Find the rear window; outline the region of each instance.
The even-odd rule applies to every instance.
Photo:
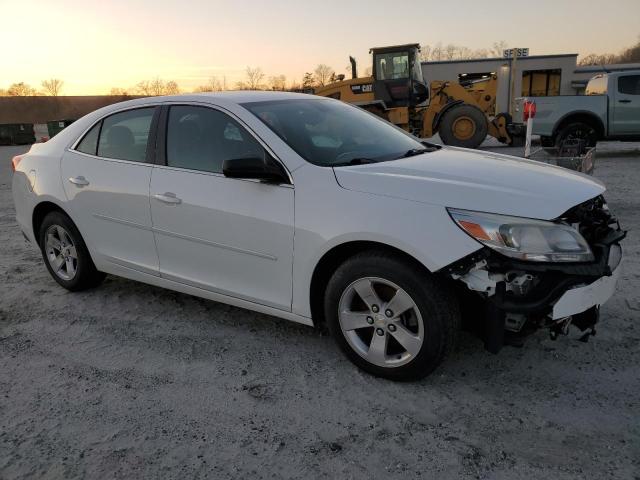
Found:
[[[151,107],[126,111],[111,115],[103,120],[98,143],[97,156],[139,162],[145,162],[148,139],[155,108]]]
[[[640,95],[640,75],[628,75],[619,77],[618,82],[618,92],[621,93],[631,95]]]
[[[599,75],[592,78],[588,83],[585,92],[586,95],[603,95],[607,93],[607,76],[603,75]]]
[[[81,141],[76,148],[77,151],[88,154],[92,155],[96,155],[97,150],[98,138],[102,122],[101,121],[96,124],[89,130]]]

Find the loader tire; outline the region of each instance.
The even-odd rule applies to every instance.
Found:
[[[445,112],[439,126],[439,133],[442,140],[446,145],[475,149],[485,140],[488,130],[488,122],[484,113],[476,107],[466,104],[462,104],[456,106]]]

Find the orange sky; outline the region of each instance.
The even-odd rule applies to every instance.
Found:
[[[0,89],[20,80],[39,88],[42,79],[57,77],[64,81],[63,94],[105,94],[113,87],[131,88],[139,81],[156,77],[177,81],[182,90],[190,91],[210,77],[226,75],[229,87],[242,78],[246,66],[260,66],[267,76],[285,74],[289,80],[297,79],[320,63],[329,64],[339,73],[346,73],[349,54],[360,59],[361,73],[369,62],[368,47],[416,42],[423,44],[450,43],[475,48],[489,47],[494,41],[505,40],[510,46],[530,47],[531,54],[616,52],[635,43],[640,33],[640,0],[619,0],[611,2],[609,8],[590,8],[591,2],[568,0],[542,0],[519,2],[458,0],[454,2],[420,0],[351,2],[331,0],[297,3],[281,0],[266,1],[168,0],[95,1],[59,0],[52,1],[0,0],[0,45],[11,50],[0,62]]]

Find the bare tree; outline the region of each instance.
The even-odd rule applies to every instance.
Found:
[[[215,77],[210,77],[206,83],[197,87],[195,90],[196,93],[209,92],[222,91],[223,89],[221,82]]]
[[[496,42],[494,42],[489,52],[493,57],[503,57],[503,51],[508,48],[508,45],[506,41],[502,40]]]
[[[286,89],[286,76],[284,75],[276,75],[278,76],[273,76],[269,77],[269,85],[270,89],[274,90],[283,91]]]
[[[602,65],[616,63],[627,63],[640,62],[640,40],[635,45],[624,50],[618,55],[610,53],[602,54],[596,54],[592,53],[580,58],[579,65]]]
[[[330,81],[331,75],[335,74],[334,70],[330,67],[324,64],[319,64],[314,71],[314,79],[316,84],[320,86],[324,86]]]
[[[0,88],[0,97],[6,96],[8,95],[7,90],[3,89]]]
[[[36,90],[27,84],[23,82],[18,82],[20,83],[15,83],[9,86],[7,90],[7,96],[33,96],[37,94]]]
[[[264,89],[263,81],[265,76],[261,68],[259,67],[250,67],[248,66],[245,71],[246,79],[245,81],[240,81],[236,83],[237,88],[241,90],[260,90]]]
[[[135,88],[139,94],[149,96],[155,96],[177,94],[179,93],[179,89],[178,84],[174,81],[165,81],[158,77],[152,80],[144,80],[138,83]]]
[[[129,94],[127,90],[128,89],[117,87],[112,87],[110,91],[110,95],[119,96],[128,96]]]
[[[41,84],[45,94],[52,96],[59,96],[64,83],[62,80],[55,78],[50,78],[52,79],[42,81]]]

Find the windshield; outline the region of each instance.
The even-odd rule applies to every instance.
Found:
[[[242,105],[255,115],[301,156],[311,163],[322,166],[337,166],[391,160],[430,150],[416,139],[398,128],[359,108],[337,101],[310,98],[302,99],[246,103]]]

